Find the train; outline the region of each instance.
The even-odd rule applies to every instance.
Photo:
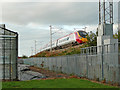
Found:
[[[71,45],[73,46],[74,45],[83,44],[81,43],[85,43],[89,40],[87,40],[87,34],[88,36],[87,32],[86,32],[82,30],[78,30],[80,31],[76,31],[67,35],[52,42],[52,49],[61,49],[67,47]],[[42,51],[47,51],[45,50],[49,51],[51,47],[51,44],[49,43],[47,44],[39,50]]]

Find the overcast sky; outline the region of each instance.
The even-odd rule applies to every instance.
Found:
[[[59,28],[57,29],[53,29],[53,32],[58,32],[53,35],[53,40],[54,40],[67,34],[74,31],[74,28],[81,28],[81,29],[87,26],[87,32],[91,31],[95,32],[98,25],[98,3],[96,2],[53,2],[5,2],[3,3],[2,4],[2,14],[0,14],[0,21],[2,18],[2,22],[0,23],[5,23],[7,28],[15,31],[19,33],[19,56],[25,55],[30,56],[32,52],[31,51],[31,47],[35,48],[34,47],[34,43],[36,39],[37,41],[37,50],[39,51],[40,48],[44,45],[49,42],[49,26],[52,25],[56,28]],[[117,19],[117,3],[114,3],[114,20],[115,26],[114,24],[114,29],[115,31],[117,27],[116,23],[118,22]],[[61,28],[63,29],[60,31],[57,30]]]

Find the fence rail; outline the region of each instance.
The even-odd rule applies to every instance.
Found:
[[[105,54],[106,53],[112,53],[116,52],[120,53],[120,48],[117,47],[120,47],[120,42],[112,44],[108,44],[99,46],[93,46],[79,49],[81,50],[81,54],[85,54],[92,55],[103,53]],[[102,51],[102,49],[103,49],[103,50]]]

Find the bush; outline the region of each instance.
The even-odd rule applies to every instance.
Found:
[[[24,55],[20,58],[29,58],[25,55]]]

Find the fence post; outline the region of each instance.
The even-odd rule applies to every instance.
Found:
[[[88,55],[87,57],[88,53],[87,55],[88,51],[88,48],[86,48],[86,64],[87,68],[86,66],[87,71],[86,69],[87,72],[86,73],[88,79]]]
[[[57,63],[57,59],[59,58],[55,57],[56,63],[56,70],[54,71],[58,72],[57,69],[58,71],[57,67],[58,69]]]
[[[62,69],[62,56],[61,59],[61,72],[63,72]]]
[[[103,49],[104,46],[103,45],[101,46],[102,50],[102,54],[101,52],[102,58],[102,81],[104,78],[104,69],[103,65],[104,59],[103,54],[104,56],[104,50],[103,52],[104,48]]]
[[[77,59],[75,54],[75,75],[77,75]]]
[[[67,58],[67,73],[69,73],[69,69],[68,62],[68,56],[66,56]]]

